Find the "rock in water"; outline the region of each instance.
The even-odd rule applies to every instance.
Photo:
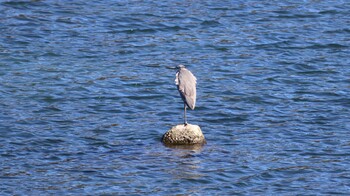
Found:
[[[163,135],[162,142],[165,144],[173,145],[198,144],[203,144],[206,142],[203,134],[199,126],[197,125],[187,124],[186,126],[182,124],[173,127]]]

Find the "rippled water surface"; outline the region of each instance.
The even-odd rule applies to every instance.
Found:
[[[0,195],[60,195],[64,194],[83,195],[125,195],[271,195],[350,194],[350,35],[350,1],[256,1],[119,1],[8,0],[0,2]],[[208,143],[202,148],[189,149],[167,148],[159,140],[169,128],[182,122],[182,103],[174,82],[177,64],[185,64],[198,78],[197,108],[188,112],[189,123],[200,125]]]

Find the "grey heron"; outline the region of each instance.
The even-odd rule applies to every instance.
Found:
[[[194,110],[196,101],[196,78],[184,65],[181,65],[177,66],[178,70],[176,73],[175,83],[182,99],[184,103],[184,123],[185,127],[187,125],[186,114],[186,109],[187,107],[193,110]]]

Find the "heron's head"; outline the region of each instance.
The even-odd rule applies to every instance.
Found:
[[[183,65],[181,64],[177,66],[178,69],[185,68],[187,68]]]

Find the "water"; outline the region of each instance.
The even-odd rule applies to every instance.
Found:
[[[94,1],[24,0],[20,1],[0,1],[0,195],[125,195],[315,195],[350,194],[350,139],[349,135],[350,99],[350,37],[350,3],[346,1],[216,1],[195,2],[191,1]],[[188,66],[198,79],[198,96],[196,110],[188,112],[188,122],[200,125],[208,142],[203,148],[189,149],[167,148],[159,140],[170,127],[182,122],[182,102],[174,84],[175,66],[181,63]]]

